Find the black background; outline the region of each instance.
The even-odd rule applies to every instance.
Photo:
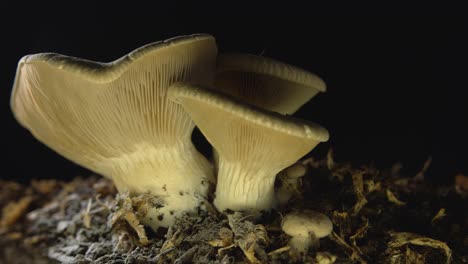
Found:
[[[345,8],[340,12],[327,12],[318,7],[287,5],[273,7],[266,4],[239,6],[226,1],[224,6],[201,6],[179,2],[159,2],[150,6],[136,4],[89,6],[68,4],[59,8],[8,2],[2,7],[2,49],[0,95],[2,169],[0,177],[21,180],[33,178],[69,178],[79,174],[86,175],[87,171],[62,158],[36,140],[14,120],[9,107],[9,98],[18,60],[27,53],[54,52],[99,61],[111,61],[144,44],[180,35],[196,33],[209,33],[216,37],[220,52],[244,52],[268,56],[310,70],[323,78],[329,87],[327,93],[317,96],[296,113],[297,117],[314,121],[324,126],[330,131],[331,141],[320,145],[310,155],[322,157],[331,146],[339,161],[352,161],[355,165],[372,162],[381,167],[388,167],[401,160],[407,173],[415,173],[429,155],[434,159],[428,176],[438,181],[450,181],[457,172],[468,173],[467,154],[468,117],[467,74],[467,21],[464,17],[437,11],[422,16],[408,12],[396,16],[389,12],[381,12],[374,16],[349,15],[352,11]],[[197,137],[201,150],[208,153],[208,144]]]

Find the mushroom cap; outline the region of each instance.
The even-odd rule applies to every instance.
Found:
[[[168,92],[169,98],[181,104],[190,115],[207,139],[225,160],[258,164],[252,166],[278,166],[280,170],[290,165],[306,154],[320,142],[328,141],[329,137],[328,131],[319,125],[312,122],[297,119],[289,116],[285,116],[244,103],[235,98],[219,92],[184,83],[178,83],[171,86]]]
[[[306,174],[307,170],[306,166],[305,166],[301,163],[295,163],[287,168],[283,171],[285,174],[285,178],[291,179],[295,179],[303,177]]]
[[[217,65],[215,79],[215,85],[216,89],[254,105],[283,114],[292,114],[313,97],[320,92],[326,92],[326,86],[324,81],[317,76],[300,68],[265,57],[248,54],[220,54],[217,59]]]
[[[282,221],[282,230],[287,234],[291,236],[307,236],[312,233],[318,238],[322,238],[327,236],[331,233],[333,229],[333,225],[329,217],[324,214],[314,211],[310,210],[306,210],[302,212],[292,212],[285,216]]]
[[[233,118],[239,118],[258,126],[266,128],[279,133],[305,139],[312,139],[323,143],[329,139],[329,134],[327,130],[318,124],[308,121],[299,119],[289,116],[282,115],[241,101],[240,99],[224,94],[216,90],[205,88],[191,84],[178,82],[172,85],[168,92],[169,99],[187,106],[193,104],[198,106],[199,112],[204,112],[209,109],[212,110],[217,109],[222,112],[224,118],[224,114],[230,115]],[[212,116],[218,114],[214,112],[207,112],[208,115],[202,116],[207,120],[213,120]],[[227,118],[223,120],[227,122],[233,122]],[[193,116],[194,111],[187,111]],[[184,107],[186,108],[195,109],[191,107]],[[221,124],[214,124],[218,126]]]
[[[209,86],[213,79],[217,50],[214,38],[203,33],[171,39],[146,45],[113,62],[107,63],[95,62],[53,53],[47,53],[24,56],[19,62],[10,103],[15,118],[39,140],[55,151],[76,163],[107,176],[120,160],[127,160],[129,156],[151,146],[165,147],[185,139],[189,141],[194,124],[181,107],[167,100],[166,91],[170,84],[177,81],[188,81]]]
[[[328,140],[328,130],[312,122],[304,121],[265,110],[242,102],[218,91],[207,89],[184,83],[176,83],[169,88],[168,95],[170,99],[182,105],[184,109],[192,118],[200,130],[215,149],[219,155],[219,165],[216,195],[214,203],[218,210],[222,211],[226,209],[254,211],[266,210],[275,206],[274,187],[274,180],[278,172],[295,162],[310,151],[320,142]]]

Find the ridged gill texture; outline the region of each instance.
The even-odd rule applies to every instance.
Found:
[[[300,107],[320,92],[324,92],[326,89],[325,83],[317,76],[304,70],[269,58],[247,54],[222,54],[218,56],[215,80],[215,85],[216,89],[246,102],[265,109],[283,114],[292,114],[297,111]]]
[[[216,191],[216,197],[214,203],[218,210],[222,211],[226,209],[254,212],[269,209],[275,206],[274,187],[274,181],[277,173],[283,169],[291,165],[310,151],[320,142],[328,140],[328,133],[324,128],[309,122],[302,122],[296,119],[292,120],[274,113],[265,111],[242,103],[215,91],[183,84],[174,84],[169,90],[169,98],[181,104],[190,115],[207,139],[217,151],[219,158],[219,166]]]
[[[166,204],[166,212],[171,208],[178,210],[194,210],[201,199],[206,196],[207,187],[200,182],[212,177],[211,165],[193,146],[190,137],[195,124],[179,105],[167,100],[167,89],[174,82],[186,82],[204,85],[212,85],[217,51],[214,39],[207,35],[192,35],[145,46],[112,63],[105,64],[86,61],[57,54],[42,54],[26,56],[20,61],[11,100],[11,106],[17,120],[39,140],[68,159],[114,180],[120,192],[128,191],[132,194],[147,192],[162,197]]]

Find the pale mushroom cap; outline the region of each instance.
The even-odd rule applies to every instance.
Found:
[[[167,100],[166,93],[169,85],[177,81],[188,81],[209,86],[212,82],[217,50],[214,38],[208,35],[199,34],[171,39],[146,45],[111,63],[99,63],[52,53],[48,53],[25,56],[19,63],[11,98],[11,107],[17,120],[42,142],[65,157],[83,166],[107,176],[116,165],[126,167],[120,161],[133,159],[135,153],[153,146],[165,148],[180,141],[189,140],[194,124],[181,107]]]
[[[193,104],[199,106],[197,111],[188,111],[193,117],[195,112],[204,112],[208,109],[212,110],[216,109],[221,112],[207,112],[203,119],[213,121],[217,116],[226,117],[226,114],[235,118],[241,119],[254,125],[268,129],[282,134],[300,138],[315,140],[323,143],[329,139],[329,135],[327,130],[319,125],[310,121],[302,120],[289,116],[286,116],[245,103],[234,97],[219,92],[215,90],[204,88],[190,84],[180,82],[171,86],[168,93],[169,98],[174,101],[184,105],[185,108],[196,109],[191,107],[185,107]],[[226,123],[232,123],[232,119],[222,118]],[[211,122],[214,125],[219,126],[222,124]]]
[[[295,162],[310,151],[320,142],[328,140],[328,131],[317,124],[288,117],[240,102],[234,98],[220,92],[183,83],[178,83],[171,86],[168,92],[169,98],[181,104],[217,152],[219,156],[218,178],[214,203],[217,209],[221,211],[228,209],[252,213],[273,208],[276,203],[274,195],[274,180],[278,172]]]
[[[291,179],[295,179],[303,177],[306,174],[307,170],[305,166],[303,164],[299,163],[296,163],[291,166],[285,169],[284,172],[286,174],[286,178]]]
[[[168,96],[173,100],[182,104],[184,108],[190,115],[207,139],[224,159],[257,164],[262,167],[266,164],[283,168],[290,165],[306,154],[320,142],[328,141],[329,136],[328,131],[319,125],[314,123],[297,119],[261,109],[257,107],[243,103],[231,97],[216,91],[178,82],[169,89]]]
[[[329,217],[321,213],[315,211],[309,210],[301,212],[292,212],[287,215],[283,218],[282,225],[282,230],[287,234],[291,236],[308,236],[312,232],[316,238],[322,238],[327,236],[331,233],[333,229],[333,225]]]
[[[217,64],[215,80],[215,85],[216,89],[254,105],[263,108],[283,114],[291,114],[295,112],[304,104],[320,92],[326,92],[326,86],[323,80],[316,75],[294,66],[261,56],[246,54],[220,54],[217,59]]]
[[[27,55],[22,58],[18,64],[17,73],[21,73],[21,66],[36,63],[44,63],[61,70],[72,73],[83,78],[91,81],[95,83],[105,83],[114,81],[129,69],[130,65],[136,63],[140,59],[153,56],[161,56],[165,54],[170,55],[180,56],[177,50],[185,49],[192,52],[196,51],[200,52],[203,48],[206,52],[213,51],[217,52],[215,40],[212,36],[205,34],[192,34],[194,35],[180,36],[161,41],[153,42],[138,48],[118,59],[108,63],[92,61],[85,59],[54,53],[43,53]],[[14,87],[16,87],[21,76],[17,74],[16,77]]]

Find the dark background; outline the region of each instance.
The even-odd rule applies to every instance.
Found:
[[[87,175],[87,171],[62,158],[36,140],[13,119],[9,107],[9,98],[18,60],[28,53],[52,52],[99,61],[111,61],[144,44],[184,34],[209,33],[216,37],[220,52],[236,51],[265,55],[310,70],[323,78],[329,87],[327,93],[319,95],[297,112],[296,116],[317,122],[330,130],[331,140],[318,146],[310,155],[322,158],[329,147],[333,147],[337,161],[350,161],[357,165],[372,162],[385,169],[400,160],[408,174],[414,174],[430,155],[434,159],[428,174],[432,180],[450,182],[455,174],[461,172],[468,173],[467,154],[468,117],[467,74],[467,20],[461,16],[446,14],[437,16],[405,14],[396,16],[388,12],[373,16],[349,16],[346,9],[339,14],[301,7],[271,7],[264,5],[237,7],[227,5],[213,9],[174,2],[157,4],[150,7],[133,5],[117,7],[68,5],[60,8],[7,3],[2,11],[7,13],[2,18],[2,49],[0,95],[2,169],[0,177],[21,180],[33,178],[70,178],[76,175]],[[207,154],[209,146],[197,137],[201,149]]]

